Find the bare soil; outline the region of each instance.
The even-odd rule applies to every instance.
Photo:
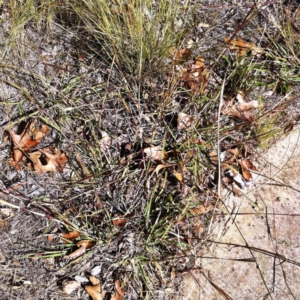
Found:
[[[242,197],[237,198],[223,189],[223,197],[224,210],[228,215],[220,223],[216,223],[211,233],[210,244],[198,254],[198,258],[194,269],[184,276],[180,299],[239,299],[243,300],[270,299],[300,299],[300,262],[299,258],[300,252],[300,239],[299,235],[300,215],[300,204],[299,200],[300,190],[299,172],[300,168],[300,130],[299,129],[278,141],[257,159],[257,165],[259,172],[256,176],[254,186]],[[219,291],[209,281],[221,289]]]

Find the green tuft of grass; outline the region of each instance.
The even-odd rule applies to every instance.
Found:
[[[164,58],[168,56],[170,49],[180,43],[187,29],[188,15],[190,8],[190,0],[185,0],[184,2],[177,0],[173,1],[163,0],[158,3],[149,0],[141,1],[133,0],[126,2],[122,0],[104,1],[83,0],[77,2],[72,6],[79,18],[84,24],[85,28],[95,39],[101,47],[98,53],[102,56],[107,56],[110,60],[115,62],[120,71],[125,71],[133,77],[142,78],[146,73],[159,72]]]

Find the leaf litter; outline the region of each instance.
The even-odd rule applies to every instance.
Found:
[[[93,247],[95,244],[95,242],[91,240],[82,240],[75,244],[79,248],[77,249],[68,255],[66,255],[62,258],[67,259],[71,259],[73,260],[81,256],[86,253],[86,250]]]
[[[11,138],[13,154],[13,158],[8,161],[16,170],[21,170],[20,162],[24,162],[27,166],[27,167],[34,170],[38,173],[51,172],[62,172],[68,160],[67,155],[62,151],[57,149],[52,146],[34,151],[30,151],[34,148],[40,144],[48,132],[50,131],[48,126],[44,125],[40,127],[35,127],[35,120],[33,119],[27,122],[21,134],[17,134],[10,129],[9,132]]]

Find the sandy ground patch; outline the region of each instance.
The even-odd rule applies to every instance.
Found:
[[[299,176],[300,168],[300,150],[299,146],[300,134],[299,129],[280,140],[265,153],[258,157],[257,162],[260,175],[256,173],[255,184],[243,197],[235,197],[227,191],[223,190],[224,209],[227,213],[226,217],[212,229],[211,245],[201,251],[194,270],[184,276],[181,294],[178,299],[236,299],[245,300],[268,299],[300,299],[300,239],[299,235],[300,215],[300,180]]]

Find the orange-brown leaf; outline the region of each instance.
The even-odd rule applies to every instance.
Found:
[[[79,248],[70,254],[65,256],[64,255],[64,259],[74,259],[79,257],[85,253],[86,251],[86,249],[93,247],[95,244],[95,242],[90,240],[82,240],[76,244],[77,248],[78,246]]]
[[[114,226],[123,227],[125,226],[127,221],[126,218],[116,218],[112,220]]]
[[[27,152],[34,147],[40,143],[41,141],[49,131],[49,128],[45,125],[43,125],[40,129],[38,128],[34,128],[34,125],[35,121],[31,119],[26,125],[24,129],[20,135],[17,134],[12,131],[9,132],[12,140],[15,145],[14,149],[20,149],[25,152]]]
[[[70,240],[78,238],[80,236],[80,232],[76,231],[71,231],[73,232],[66,233],[62,233],[62,237],[66,239],[69,239]]]
[[[24,152],[29,152],[33,148],[38,145],[49,131],[49,129],[45,124],[40,128],[34,128],[35,121],[31,119],[25,126],[24,130],[19,135],[14,132],[10,130],[9,133],[11,137],[13,144],[13,159],[8,162],[19,171],[21,168],[19,164],[24,156]]]
[[[93,300],[101,300],[103,299],[101,291],[101,287],[99,279],[94,276],[90,276],[89,278],[91,283],[92,283],[92,286],[86,286],[85,289],[86,291]]]
[[[248,42],[244,40],[241,38],[237,38],[236,40],[228,38],[224,38],[225,43],[227,43],[228,44],[230,49],[232,50],[236,50],[238,51],[238,55],[239,57],[243,56],[248,52],[246,51],[250,51],[255,54],[258,54],[263,52],[261,48],[257,47],[253,42]]]
[[[64,255],[64,259],[74,259],[79,257],[85,253],[86,252],[86,248],[82,246],[83,247],[80,247],[70,254],[65,256]]]
[[[99,285],[100,284],[100,280],[96,277],[92,275],[92,276],[89,277],[89,279],[93,286],[94,285]]]
[[[192,52],[191,51],[190,49],[181,49],[175,52],[173,64],[176,65],[182,64],[187,61],[190,57]]]
[[[104,299],[102,298],[101,287],[99,283],[98,285],[90,286],[85,286],[85,289],[86,291],[93,300],[100,300]]]
[[[235,160],[239,155],[239,148],[235,147],[237,148],[229,149],[227,149],[226,152],[232,154],[232,156],[229,160],[229,162],[233,163]]]
[[[115,293],[116,294],[112,295],[111,300],[122,300],[123,296],[124,296],[125,292],[121,287],[120,280],[116,280],[115,283]]]
[[[259,106],[258,105],[257,101],[253,101],[246,103],[240,103],[233,105],[232,106],[232,101],[228,101],[224,106],[222,109],[222,113],[225,115],[232,116],[234,116],[240,119],[245,119],[250,122],[253,121],[253,118],[250,113],[249,110],[253,108],[257,108]]]
[[[193,208],[189,208],[189,210],[192,214],[197,215],[203,214],[207,211],[206,210],[205,206],[201,205],[198,206]]]
[[[208,83],[210,77],[209,73],[204,64],[204,59],[200,57],[197,57],[194,61],[194,63],[191,68],[183,71],[182,75],[179,79],[179,81],[180,85],[186,88],[191,90],[194,94],[205,94],[205,90]]]
[[[245,180],[250,181],[252,180],[252,176],[250,171],[248,170],[258,171],[257,169],[252,163],[249,159],[240,159],[242,160],[238,160],[238,162],[240,165],[242,170],[242,174]]]
[[[55,149],[51,147],[48,149],[40,150],[29,154],[29,158],[31,162],[31,164],[29,164],[29,168],[31,166],[35,171],[39,173],[48,172],[62,172],[68,160],[67,156],[66,155],[63,151]],[[42,159],[43,157],[46,162],[46,164],[42,164]]]
[[[94,246],[95,244],[96,243],[92,240],[83,240],[79,242],[76,244],[78,247],[85,247],[83,248],[88,249]]]

